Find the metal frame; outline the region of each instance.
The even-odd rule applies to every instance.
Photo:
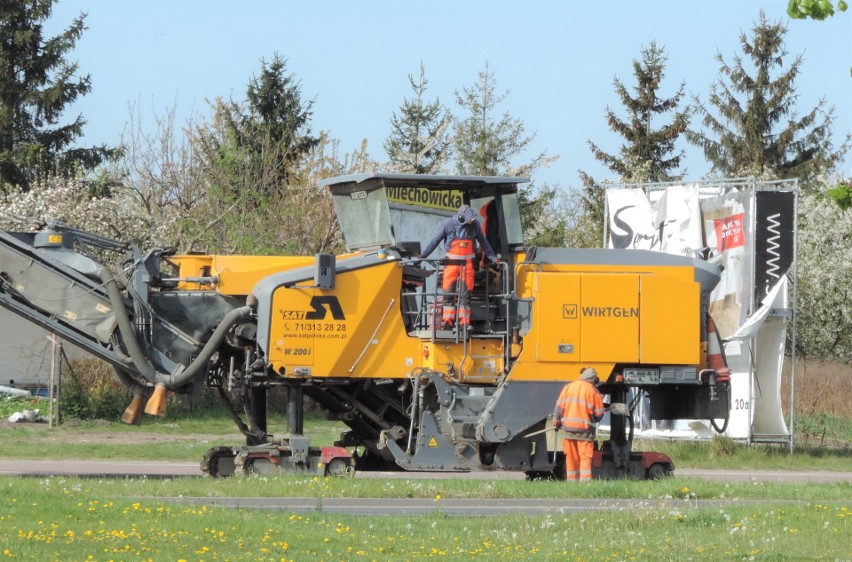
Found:
[[[763,436],[754,436],[752,429],[753,423],[754,403],[750,404],[750,420],[746,440],[748,444],[757,443],[789,443],[790,452],[794,451],[794,414],[796,359],[798,277],[797,240],[798,216],[798,180],[758,180],[753,177],[709,180],[633,183],[602,182],[599,186],[605,190],[639,188],[647,193],[663,190],[668,187],[685,185],[698,187],[700,198],[702,189],[714,188],[721,193],[731,189],[749,189],[748,207],[749,223],[748,250],[750,254],[751,280],[752,284],[750,292],[748,315],[752,314],[756,308],[754,286],[755,269],[756,199],[755,194],[761,191],[794,192],[793,235],[793,258],[787,276],[791,283],[792,298],[788,309],[771,311],[771,315],[786,315],[791,317],[790,330],[791,347],[790,354],[791,367],[788,436],[767,435]],[[749,397],[753,403],[754,365],[754,338],[750,338],[748,344],[750,361],[749,372]],[[606,248],[608,244],[609,228],[609,210],[607,198],[604,197],[604,217],[602,247]]]

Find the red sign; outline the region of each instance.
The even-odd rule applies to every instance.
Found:
[[[730,249],[744,246],[745,242],[745,234],[743,226],[743,214],[741,213],[736,215],[714,220],[717,244],[717,250],[720,252]]]

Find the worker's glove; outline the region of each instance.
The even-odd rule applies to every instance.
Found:
[[[553,424],[553,427],[558,430],[562,428],[562,426],[561,422],[557,421],[556,420]]]

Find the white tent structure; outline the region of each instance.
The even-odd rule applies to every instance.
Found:
[[[732,372],[730,415],[724,434],[747,443],[787,443],[793,448],[793,391],[795,378],[796,296],[796,242],[797,180],[763,181],[748,178],[709,181],[631,184],[606,184],[604,247],[647,249],[708,259],[723,266],[722,280],[711,295],[710,313],[723,340],[726,359]],[[715,434],[709,423],[698,420],[675,422],[649,420],[643,401],[639,400],[634,419],[637,437],[672,439],[703,439]],[[786,348],[788,328],[792,329],[790,419],[784,420],[781,401],[781,377]]]

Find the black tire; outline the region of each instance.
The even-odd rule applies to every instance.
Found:
[[[658,480],[664,478],[670,474],[669,467],[662,463],[654,463],[647,469],[646,474],[646,479],[651,480]]]
[[[332,459],[326,464],[325,475],[330,476],[344,476],[355,471],[352,463],[347,459],[337,457]]]

